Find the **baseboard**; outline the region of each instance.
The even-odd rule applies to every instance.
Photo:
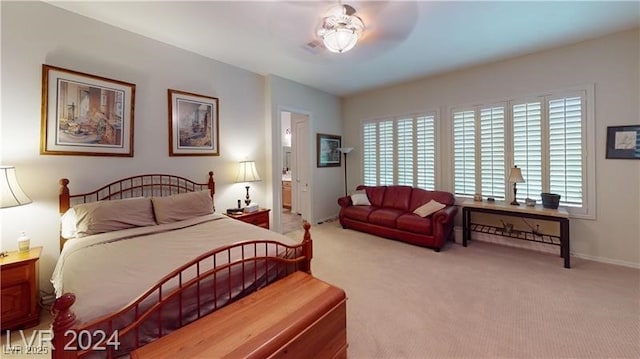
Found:
[[[640,269],[640,263],[628,262],[629,261],[616,260],[602,257],[594,256],[578,253],[573,253],[572,251],[572,256],[578,258],[584,259],[610,264],[639,269]]]
[[[472,232],[471,235],[472,240],[475,240],[483,242],[500,244],[513,247],[529,249],[547,253],[559,254],[559,247],[540,243],[521,240],[517,240],[517,241],[505,239],[503,237],[484,233]],[[581,253],[577,253],[572,251],[571,254],[572,257],[610,264],[633,268],[640,269],[640,263],[611,259],[603,257],[589,255]],[[454,231],[457,244],[458,243],[462,243],[462,226],[455,226]]]
[[[338,217],[336,216],[332,216],[322,219],[319,220],[315,223],[320,224],[328,222],[332,222],[338,220]]]

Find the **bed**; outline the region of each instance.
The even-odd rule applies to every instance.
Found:
[[[209,172],[207,182],[199,183],[180,176],[164,174],[138,175],[115,181],[90,192],[79,194],[70,194],[68,179],[61,179],[59,201],[61,217],[60,255],[51,279],[57,298],[53,306],[55,317],[53,324],[53,358],[95,357],[126,357],[131,351],[168,334],[296,271],[311,272],[312,244],[308,223],[304,224],[304,235],[301,241],[215,213],[213,203],[215,188],[213,172]]]

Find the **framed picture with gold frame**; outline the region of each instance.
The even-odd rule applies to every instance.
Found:
[[[178,90],[168,89],[169,136],[169,156],[219,156],[219,111],[218,98]]]
[[[135,84],[43,64],[42,71],[41,139],[40,153],[47,155],[123,156],[133,158]]]

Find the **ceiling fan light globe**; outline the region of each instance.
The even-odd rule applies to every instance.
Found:
[[[324,16],[320,27],[317,32],[318,36],[322,38],[325,48],[334,53],[343,53],[353,48],[356,44],[360,36],[364,29],[364,25],[361,19],[355,15],[355,9],[348,5],[338,5],[331,8]]]
[[[336,53],[343,53],[348,51],[352,49],[356,44],[358,40],[359,36],[355,31],[345,28],[334,28],[333,30],[325,33],[323,37],[323,42],[326,48],[330,51]]]

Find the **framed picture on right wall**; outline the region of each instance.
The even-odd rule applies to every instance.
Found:
[[[640,159],[640,125],[628,125],[624,126],[613,126],[607,127],[607,138],[606,159]]]

